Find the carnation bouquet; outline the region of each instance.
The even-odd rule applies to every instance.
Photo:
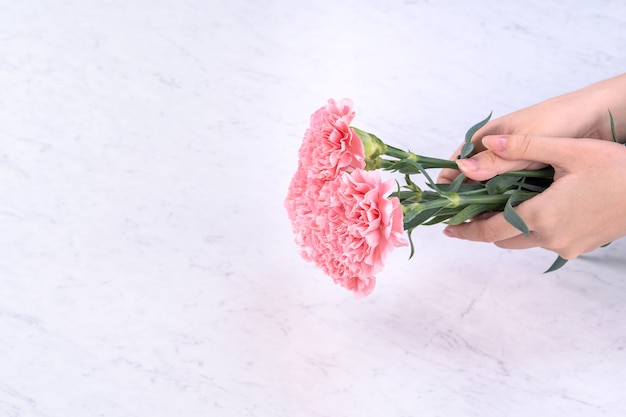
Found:
[[[289,186],[285,206],[303,259],[314,263],[336,283],[352,291],[357,298],[369,295],[375,287],[375,275],[383,269],[386,257],[395,247],[410,246],[410,258],[414,252],[411,234],[419,225],[459,224],[483,213],[502,211],[507,221],[527,236],[530,230],[517,214],[514,207],[546,189],[553,181],[554,170],[550,167],[539,170],[527,170],[504,173],[484,182],[468,182],[461,172],[451,184],[438,184],[433,181],[427,170],[446,168],[458,169],[455,161],[428,157],[393,147],[372,134],[351,126],[355,114],[351,99],[336,100],[330,99],[327,104],[314,112],[300,148],[298,166]],[[490,115],[467,131],[459,158],[466,158],[472,154],[474,144],[470,141],[475,132],[490,120]],[[567,261],[559,257],[546,272],[560,268]],[[396,173],[397,178],[382,180],[380,170]],[[427,186],[419,187],[414,179],[419,174]]]

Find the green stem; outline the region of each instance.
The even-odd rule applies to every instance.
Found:
[[[425,169],[449,168],[459,170],[456,161],[437,158],[428,157],[410,152],[388,145],[386,145],[386,150],[384,154],[387,156],[401,160],[406,159],[413,161],[419,164]],[[552,178],[554,174],[554,170],[551,166],[546,168],[535,170],[520,170],[508,172],[500,174],[502,176],[519,177],[540,178]],[[392,168],[397,161],[391,161],[382,159],[381,164],[381,168]]]
[[[458,169],[456,162],[438,158],[427,157],[399,149],[389,145],[386,145],[385,155],[402,160],[403,159],[411,160],[421,165],[424,169],[437,168],[447,168]]]
[[[440,208],[457,208],[473,204],[477,204],[489,206],[496,206],[502,208],[510,198],[510,194],[501,194],[491,195],[485,194],[481,195],[449,192],[440,194],[441,198],[422,202],[422,211]],[[522,198],[522,202],[538,194],[535,192],[523,192],[517,191],[518,195]],[[407,205],[415,204],[412,202]]]
[[[499,175],[502,176],[520,177],[539,178],[553,178],[554,174],[554,169],[551,167],[546,167],[546,168],[535,170],[522,170],[507,172]]]
[[[472,204],[480,204],[491,205],[498,204],[504,205],[509,200],[510,196],[509,194],[480,195],[469,195],[465,193],[446,193],[442,195],[450,201],[450,207],[455,207],[464,206]],[[539,193],[534,192],[524,192],[518,191],[517,194],[526,201]]]

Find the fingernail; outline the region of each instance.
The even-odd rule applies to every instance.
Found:
[[[479,168],[478,163],[473,159],[469,158],[467,159],[461,159],[456,161],[458,166],[462,171],[467,172],[474,172],[478,170]]]
[[[484,146],[491,150],[499,151],[503,151],[506,146],[507,136],[487,136],[483,138],[482,142]]]
[[[443,231],[444,234],[449,237],[457,237],[456,233],[455,232],[452,228],[448,227],[446,227]]]

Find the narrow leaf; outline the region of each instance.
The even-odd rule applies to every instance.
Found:
[[[459,187],[459,188],[455,191],[460,193],[479,190],[483,189],[483,188],[482,184],[477,184],[461,183]],[[444,184],[438,183],[440,184],[436,184],[441,192],[456,192],[451,188],[452,184]]]
[[[497,205],[477,204],[470,204],[464,208],[451,218],[446,224],[453,225],[457,225],[462,223],[476,216],[489,211],[497,209],[498,207]]]
[[[463,173],[461,173],[453,180],[448,189],[448,192],[455,192],[455,193],[459,192],[461,186],[466,177]]]
[[[426,170],[421,165],[414,161],[410,160],[405,160],[407,164],[411,165],[412,166],[416,169],[424,176],[427,181],[428,185],[433,189],[439,191],[439,189],[437,185],[433,180]]]
[[[465,141],[467,143],[469,143],[474,134],[487,123],[490,119],[492,115],[491,111],[490,114],[483,120],[474,125],[466,132]]]
[[[441,223],[447,221],[453,214],[449,213],[440,215],[439,213],[426,222],[422,223],[422,225],[427,226],[429,226]]]
[[[460,160],[466,158],[472,154],[474,148],[474,144],[473,142],[469,142],[464,144],[461,149],[461,153],[459,156]]]
[[[492,115],[491,111],[490,114],[485,119],[474,125],[466,132],[465,139],[465,144],[462,148],[460,158],[465,158],[469,156],[473,150],[474,144],[470,141],[475,133],[489,121]]]
[[[519,181],[519,178],[516,177],[502,176],[499,175],[489,180],[485,185],[485,187],[489,195],[494,195],[501,194]]]
[[[529,183],[525,181],[524,182],[519,184],[519,185],[522,189],[527,191],[539,193],[545,191],[548,187],[545,185],[538,185]]]
[[[544,273],[547,273],[555,271],[559,269],[563,266],[569,261],[559,256],[557,256],[557,258],[553,263]]]
[[[506,203],[503,213],[506,220],[517,229],[523,233],[527,238],[530,232],[528,227],[523,220],[518,214],[513,207],[513,202],[515,202],[515,194],[513,194]]]
[[[412,229],[422,224],[428,220],[432,217],[435,216],[440,209],[434,208],[436,209],[431,209],[423,211],[414,217],[408,222],[404,222],[404,230]]]
[[[614,124],[614,120],[611,112],[609,109],[610,124],[612,136],[614,142],[619,143],[616,133]]]
[[[413,256],[415,252],[415,249],[414,244],[412,238],[412,233],[414,229],[412,228],[407,230],[407,234],[410,246],[410,253],[409,258],[410,260]]]
[[[404,214],[403,219],[404,223],[409,223],[418,215],[422,212],[422,206],[420,205],[412,205],[411,207],[410,205],[408,212]]]

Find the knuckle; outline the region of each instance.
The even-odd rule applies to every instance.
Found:
[[[491,152],[484,152],[481,154],[481,165],[485,165],[489,167],[494,166],[499,162],[500,162],[501,158],[496,155],[495,153]]]
[[[516,141],[514,141],[510,150],[514,155],[523,155],[527,154],[531,146],[532,140],[532,135],[523,134],[518,136]]]
[[[570,239],[565,238],[561,237],[556,237],[546,241],[544,247],[557,253],[562,258],[570,260],[576,258],[587,251],[585,248]]]
[[[496,230],[493,229],[488,227],[484,227],[480,229],[479,234],[479,239],[484,242],[493,243],[499,241],[499,235]]]
[[[565,249],[556,250],[557,254],[561,257],[565,259],[569,260],[573,259],[577,257],[581,254],[580,251],[576,250],[572,248],[563,248]]]
[[[511,249],[510,245],[505,241],[497,241],[492,243],[494,244],[494,245],[500,248],[505,249]]]

